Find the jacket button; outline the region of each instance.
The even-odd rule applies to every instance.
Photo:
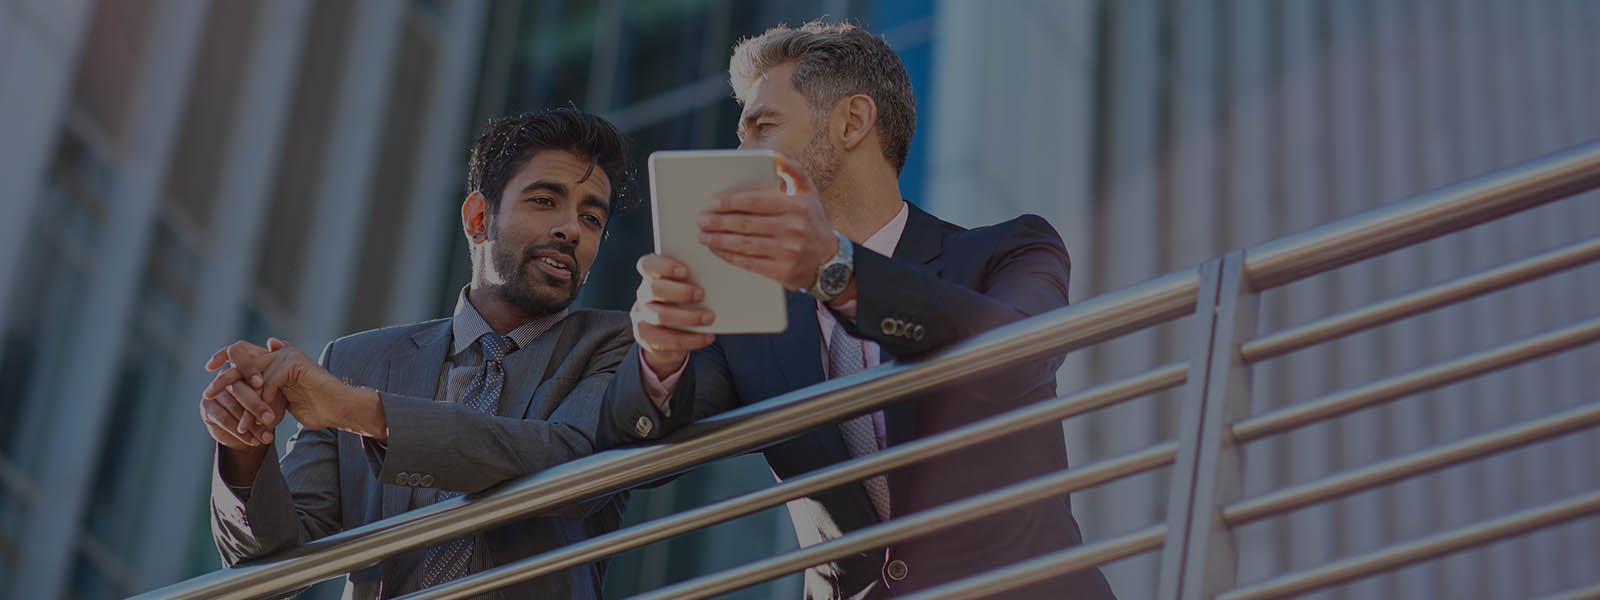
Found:
[[[912,328],[911,338],[915,341],[920,341],[924,339],[925,333],[925,328],[921,325],[917,325]]]
[[[396,485],[407,485],[408,477],[409,474],[405,472],[399,472],[396,477],[395,482]]]
[[[885,568],[886,575],[893,581],[903,581],[909,576],[909,569],[906,563],[901,560],[897,559],[889,562]]]
[[[880,321],[880,330],[884,335],[895,336],[898,329],[898,324],[897,320],[890,317],[886,317]]]
[[[420,481],[420,485],[423,487],[433,487],[434,477],[430,474],[423,476]]]
[[[654,425],[652,420],[646,416],[640,416],[635,423],[635,430],[638,435],[642,437],[648,437],[653,430]]]
[[[418,486],[421,480],[421,475],[416,473],[412,473],[408,475],[407,484],[411,486]]]

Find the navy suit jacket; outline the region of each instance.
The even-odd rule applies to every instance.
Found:
[[[1058,234],[1044,219],[1030,215],[992,226],[966,230],[911,206],[906,227],[891,259],[856,245],[857,318],[840,320],[852,335],[879,343],[883,360],[908,361],[1004,324],[1066,305],[1070,261]],[[824,381],[821,336],[813,299],[802,293],[788,294],[788,329],[778,334],[719,336],[713,345],[695,352],[672,394],[667,417],[657,410],[643,391],[637,348],[623,359],[609,392],[599,433],[602,446],[658,438],[688,422]],[[810,569],[805,576],[807,598],[881,597],[907,593],[1081,543],[1081,536],[1066,496],[1026,506],[892,546],[886,556],[882,548]],[[1054,422],[887,473],[893,513],[902,516],[1068,467],[1060,423]],[[890,446],[954,428],[1055,395],[1055,373],[1063,358],[1057,355],[910,397],[884,410]],[[880,522],[862,484],[851,483],[789,503],[797,535],[804,546]],[[763,450],[774,473],[782,479],[799,475],[851,459],[838,427],[829,425]],[[1089,569],[1013,592],[1005,597],[1091,599],[1114,597],[1099,570]],[[642,427],[640,418],[662,426]]]

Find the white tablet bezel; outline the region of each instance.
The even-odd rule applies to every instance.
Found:
[[[648,161],[655,252],[681,261],[689,267],[692,281],[704,288],[707,297],[700,305],[710,308],[716,315],[716,321],[710,326],[686,328],[695,332],[721,334],[782,332],[788,321],[783,288],[778,282],[735,266],[719,258],[699,242],[698,215],[705,210],[713,196],[729,189],[769,187],[782,190],[777,153],[765,150],[703,150],[699,151],[659,151],[651,154]]]

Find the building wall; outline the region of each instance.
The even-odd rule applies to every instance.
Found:
[[[395,279],[404,253],[372,252],[405,236],[422,206],[454,206],[461,194],[447,184],[465,170],[466,103],[452,96],[470,96],[487,3],[140,0],[129,2],[10,2],[0,5],[0,161],[5,193],[0,251],[0,337],[0,598],[120,598],[220,567],[204,519],[211,445],[195,415],[195,394],[210,378],[199,367],[210,352],[237,337],[293,336],[314,349],[339,332],[381,325],[370,316],[390,314],[390,298],[349,293],[356,284],[431,297],[444,292],[440,276],[418,276],[429,283],[425,293]],[[450,139],[454,152],[423,152],[424,141]],[[319,221],[346,225],[333,233],[311,226]]]
[[[1063,234],[1074,258],[1073,299],[1087,299],[1248,246],[1600,137],[1595,42],[1586,34],[1600,19],[1600,7],[1584,2],[1446,1],[1078,1],[939,4],[938,113],[933,115],[928,207],[969,226],[991,223],[1024,211],[1045,215]],[[1586,431],[1241,528],[1238,580],[1246,583],[1541,504],[1600,486],[1591,457],[1600,437]],[[1364,465],[1593,401],[1595,347],[1586,347],[1357,413],[1246,448],[1246,495]],[[1253,412],[1266,411],[1593,317],[1600,293],[1600,267],[1588,266],[1264,363],[1254,370]],[[1261,331],[1269,332],[1600,235],[1600,202],[1590,193],[1269,292],[1263,298]],[[1317,598],[1526,597],[1593,583],[1600,520],[1590,518],[1340,587]],[[1065,423],[1069,452],[1076,465],[1175,437],[1178,395],[1169,392]],[[1059,378],[1064,392],[1185,357],[1189,319],[1071,355]],[[1074,507],[1089,539],[1103,539],[1164,519],[1168,473],[1164,470],[1074,495]],[[1152,597],[1160,558],[1154,553],[1114,563],[1105,570],[1122,598]]]

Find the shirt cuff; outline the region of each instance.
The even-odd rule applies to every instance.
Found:
[[[213,467],[212,496],[213,502],[227,514],[243,517],[245,505],[249,500],[253,486],[237,486],[227,483],[220,474],[220,455],[221,451],[220,446],[214,452]]]
[[[641,375],[647,396],[656,407],[662,412],[663,416],[671,418],[669,401],[672,391],[676,386],[680,377],[686,369],[688,360],[671,374],[664,378],[659,378],[644,360],[642,351],[639,356]]]

